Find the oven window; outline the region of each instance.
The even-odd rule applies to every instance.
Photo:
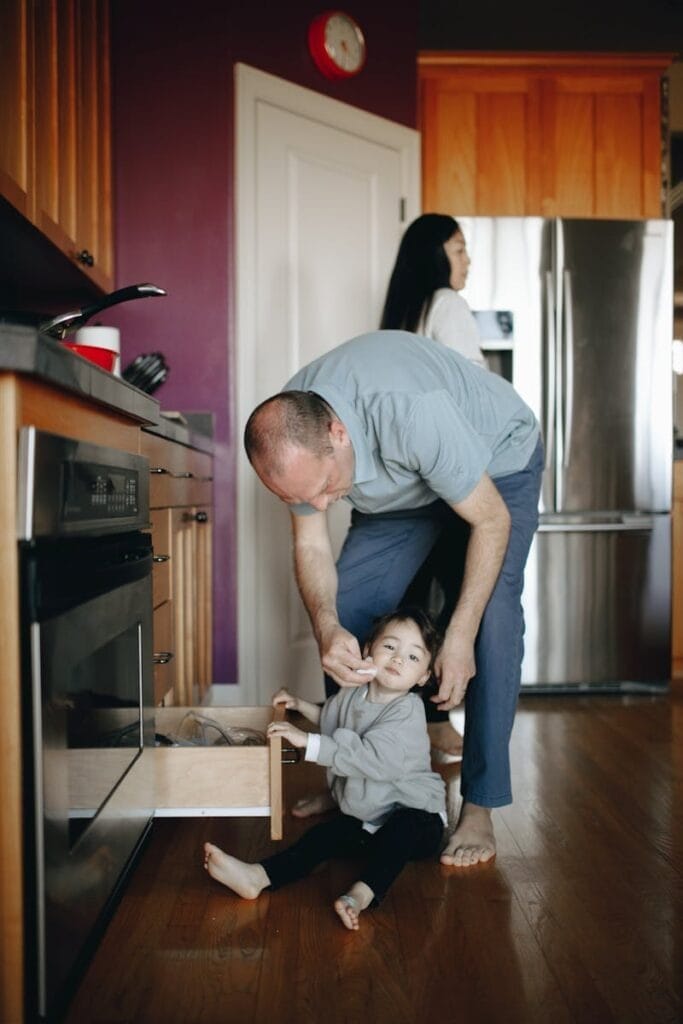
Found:
[[[89,652],[86,657],[60,669],[55,665],[50,697],[44,709],[44,731],[58,742],[48,745],[54,756],[61,752],[67,759],[68,793],[64,794],[68,810],[68,840],[70,849],[76,843],[141,750],[140,657],[140,624],[134,623],[127,629]],[[50,754],[45,761],[45,789],[48,807],[50,803]]]

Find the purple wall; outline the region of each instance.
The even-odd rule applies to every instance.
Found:
[[[233,302],[233,65],[237,60],[411,127],[416,126],[417,0],[398,10],[389,0],[343,6],[361,23],[367,39],[368,61],[361,75],[347,82],[329,82],[318,73],[306,51],[306,26],[326,5],[302,0],[259,5],[229,0],[143,0],[115,0],[112,7],[113,125],[117,286],[149,280],[167,289],[169,296],[120,306],[107,319],[121,328],[123,365],[140,352],[163,351],[172,367],[167,381],[156,394],[165,410],[210,410],[215,414],[218,455],[216,460],[214,680],[233,683],[237,676],[236,598],[236,464]]]

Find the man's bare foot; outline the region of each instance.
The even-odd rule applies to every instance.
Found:
[[[341,896],[334,902],[334,908],[346,928],[350,930],[358,930],[360,913],[368,907],[374,898],[374,892],[363,882],[357,882],[351,888],[348,893]]]
[[[449,838],[447,845],[440,857],[441,864],[465,867],[488,862],[496,856],[496,846],[491,817],[491,809],[465,802],[462,808],[457,826]]]
[[[292,816],[299,818],[305,818],[323,813],[334,808],[336,804],[330,792],[326,792],[307,797],[302,798],[296,801],[291,811]]]
[[[252,864],[241,861],[227,854],[215,845],[207,842],[204,846],[204,867],[212,877],[245,899],[252,900],[256,899],[264,888],[270,885],[270,881],[266,872],[262,865],[258,863]]]
[[[431,747],[440,753],[458,759],[462,759],[463,746],[463,738],[453,727],[448,720],[441,722],[432,722],[428,723],[428,729]]]

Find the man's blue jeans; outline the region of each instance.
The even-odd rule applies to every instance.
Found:
[[[520,686],[524,625],[521,601],[525,563],[538,521],[538,503],[543,463],[543,448],[540,441],[525,470],[494,480],[511,516],[511,534],[502,568],[481,622],[475,648],[477,673],[468,686],[465,702],[465,729],[461,784],[463,799],[481,806],[496,807],[512,802],[509,757],[509,743]],[[340,623],[362,642],[369,632],[374,619],[399,607],[409,585],[454,513],[440,500],[424,508],[391,513],[369,515],[353,511],[350,529],[337,564],[339,583],[337,604]],[[339,688],[326,677],[326,691],[329,696]]]

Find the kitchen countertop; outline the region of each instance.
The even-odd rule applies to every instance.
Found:
[[[176,421],[165,418],[162,411],[157,422],[150,425],[144,425],[142,429],[148,432],[205,452],[209,454],[214,454],[214,443],[212,439]]]
[[[213,440],[182,424],[164,418],[157,400],[129,383],[76,355],[57,341],[41,333],[34,327],[4,323],[0,323],[0,371],[28,375],[139,420],[145,429],[168,439],[213,454],[214,448]]]

